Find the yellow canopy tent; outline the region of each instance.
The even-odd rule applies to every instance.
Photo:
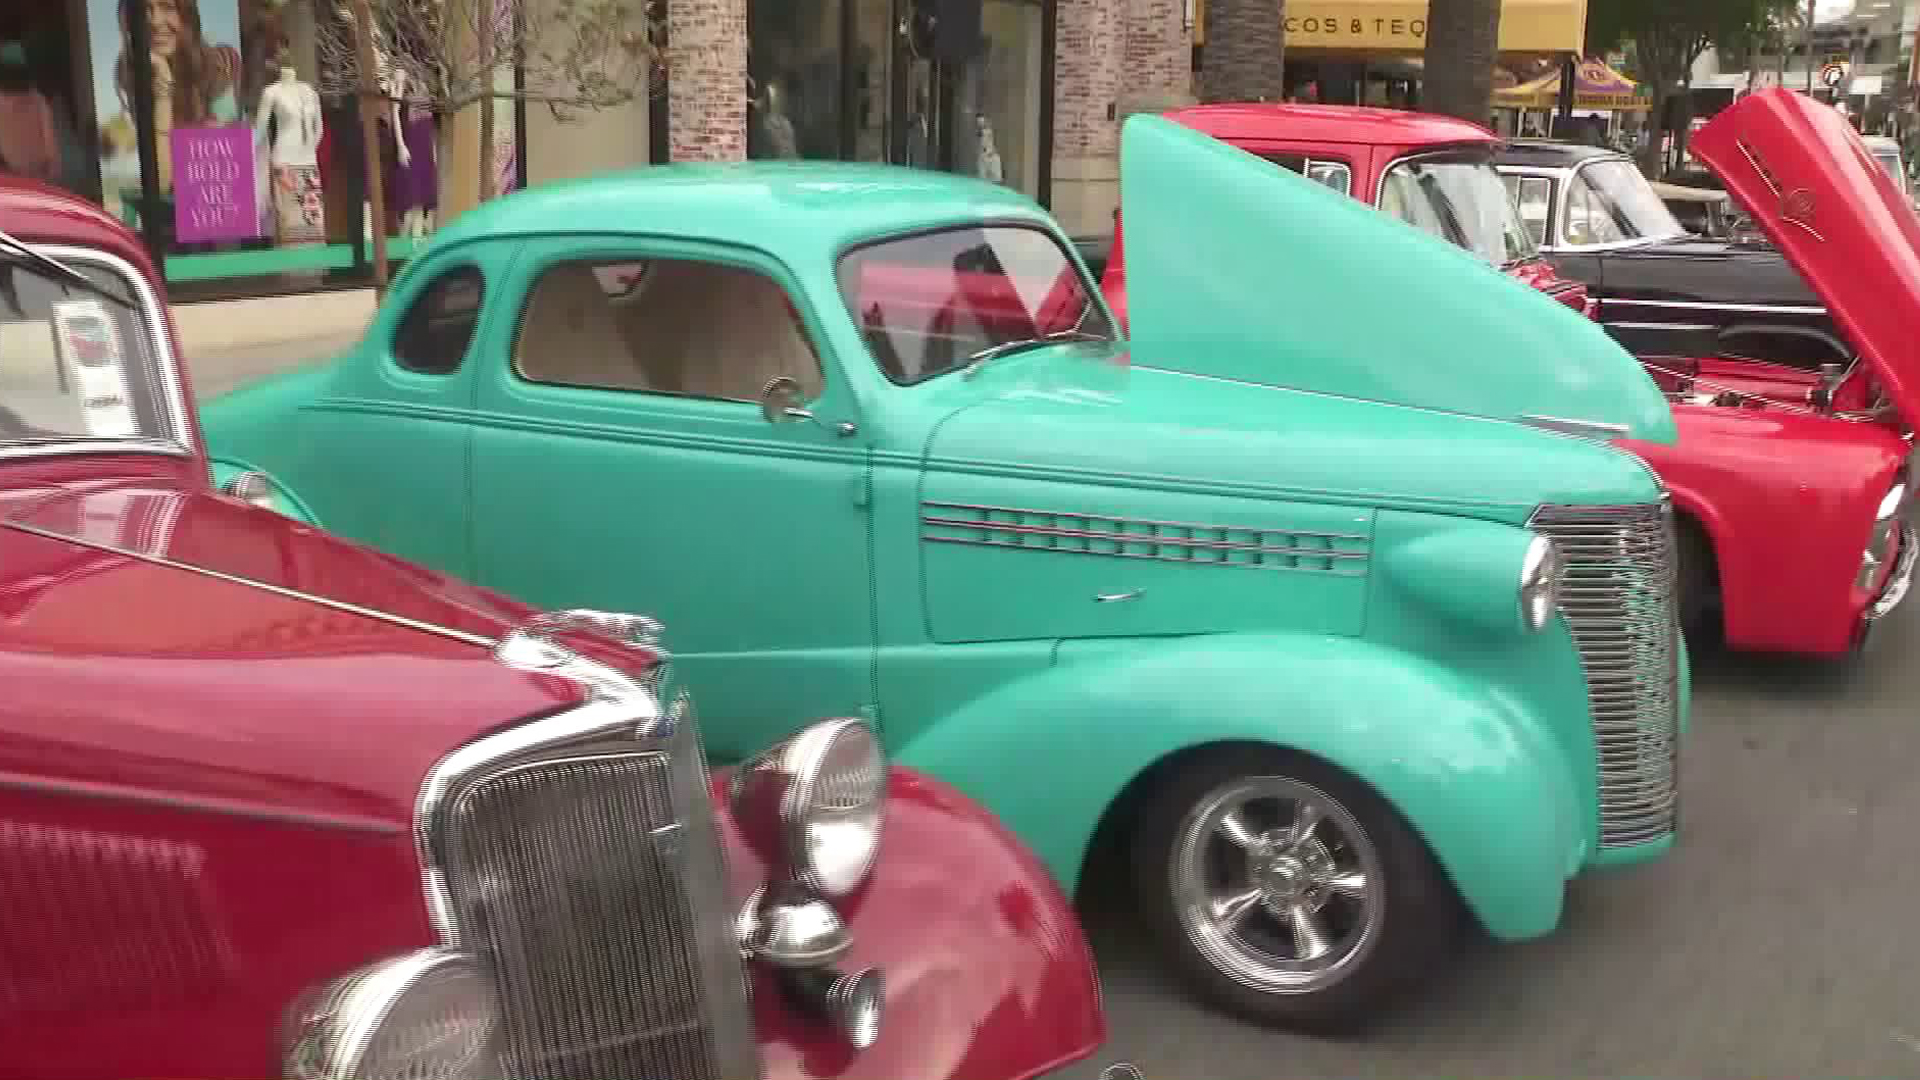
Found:
[[[1586,58],[1577,67],[1573,108],[1587,110],[1645,111],[1651,108],[1651,99],[1640,94],[1638,84],[1615,71],[1599,59]],[[1510,87],[1495,89],[1493,105],[1500,108],[1551,109],[1558,106],[1562,75],[1556,70]]]

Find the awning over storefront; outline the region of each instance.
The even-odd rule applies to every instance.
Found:
[[[1287,50],[1302,49],[1354,52],[1420,52],[1425,46],[1428,5],[1427,0],[1287,0],[1284,24]],[[1588,0],[1503,0],[1497,48],[1502,53],[1582,53]]]
[[[1577,110],[1645,111],[1651,107],[1650,98],[1640,95],[1638,84],[1615,71],[1602,61],[1588,57],[1578,65],[1573,106]],[[1558,105],[1562,77],[1560,72],[1553,71],[1514,86],[1496,89],[1493,96],[1493,106],[1502,108],[1552,109]]]

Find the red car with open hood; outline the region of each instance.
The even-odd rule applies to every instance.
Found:
[[[136,239],[97,208],[46,187],[0,180],[0,787],[0,1077],[592,1078],[1026,1080],[1088,1056],[1105,1038],[1095,970],[1071,909],[1043,866],[977,805],[934,779],[889,765],[860,720],[819,720],[733,772],[708,773],[693,711],[649,618],[589,611],[543,613],[315,530],[265,478],[247,473],[215,491],[153,268]]]

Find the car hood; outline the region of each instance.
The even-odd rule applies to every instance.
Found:
[[[278,516],[206,494],[153,487],[103,487],[0,501],[0,684],[0,774],[29,777],[48,790],[250,819],[388,835],[404,842],[420,782],[435,760],[483,733],[579,699],[575,689],[508,668],[474,641],[311,599],[326,594],[367,600],[382,590],[384,606],[478,630],[498,621],[470,598],[440,594],[426,574],[406,571],[323,534],[263,519]]]
[[[1025,479],[1165,488],[1189,495],[1242,496],[1455,514],[1519,524],[1541,503],[1600,505],[1651,501],[1660,497],[1653,475],[1637,458],[1604,444],[1516,424],[1124,364],[1061,349],[988,367],[974,386],[983,397],[948,413],[932,424],[924,456],[930,471],[952,475],[926,481],[927,498],[978,502],[974,472],[1013,473]]]
[[[1907,419],[1920,415],[1920,342],[1912,333],[1920,321],[1920,218],[1844,117],[1831,107],[1781,88],[1752,94],[1716,115],[1691,138],[1691,150],[1717,175],[1814,290]]]
[[[1548,418],[1597,425],[1647,441],[1670,443],[1676,437],[1668,403],[1644,370],[1595,323],[1464,251],[1244,151],[1157,116],[1129,117],[1122,135],[1122,216],[1125,222],[1129,327],[1134,363],[1502,420]]]

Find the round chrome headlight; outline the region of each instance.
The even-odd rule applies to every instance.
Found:
[[[501,1026],[493,985],[470,958],[444,949],[427,949],[364,967],[327,986],[295,1017],[287,1063],[288,1075],[303,1080],[487,1080],[503,1075],[497,1041]]]
[[[887,766],[877,738],[865,722],[843,717],[815,723],[742,766],[735,778],[732,801],[744,838],[762,848],[761,856],[785,866],[796,880],[828,896],[839,897],[852,893],[865,881],[876,860],[883,816]],[[769,834],[781,838],[778,851],[764,850]]]
[[[1557,548],[1550,539],[1536,534],[1529,543],[1523,557],[1518,593],[1520,612],[1523,623],[1530,631],[1542,630],[1552,618],[1559,601],[1559,582],[1561,563]]]

